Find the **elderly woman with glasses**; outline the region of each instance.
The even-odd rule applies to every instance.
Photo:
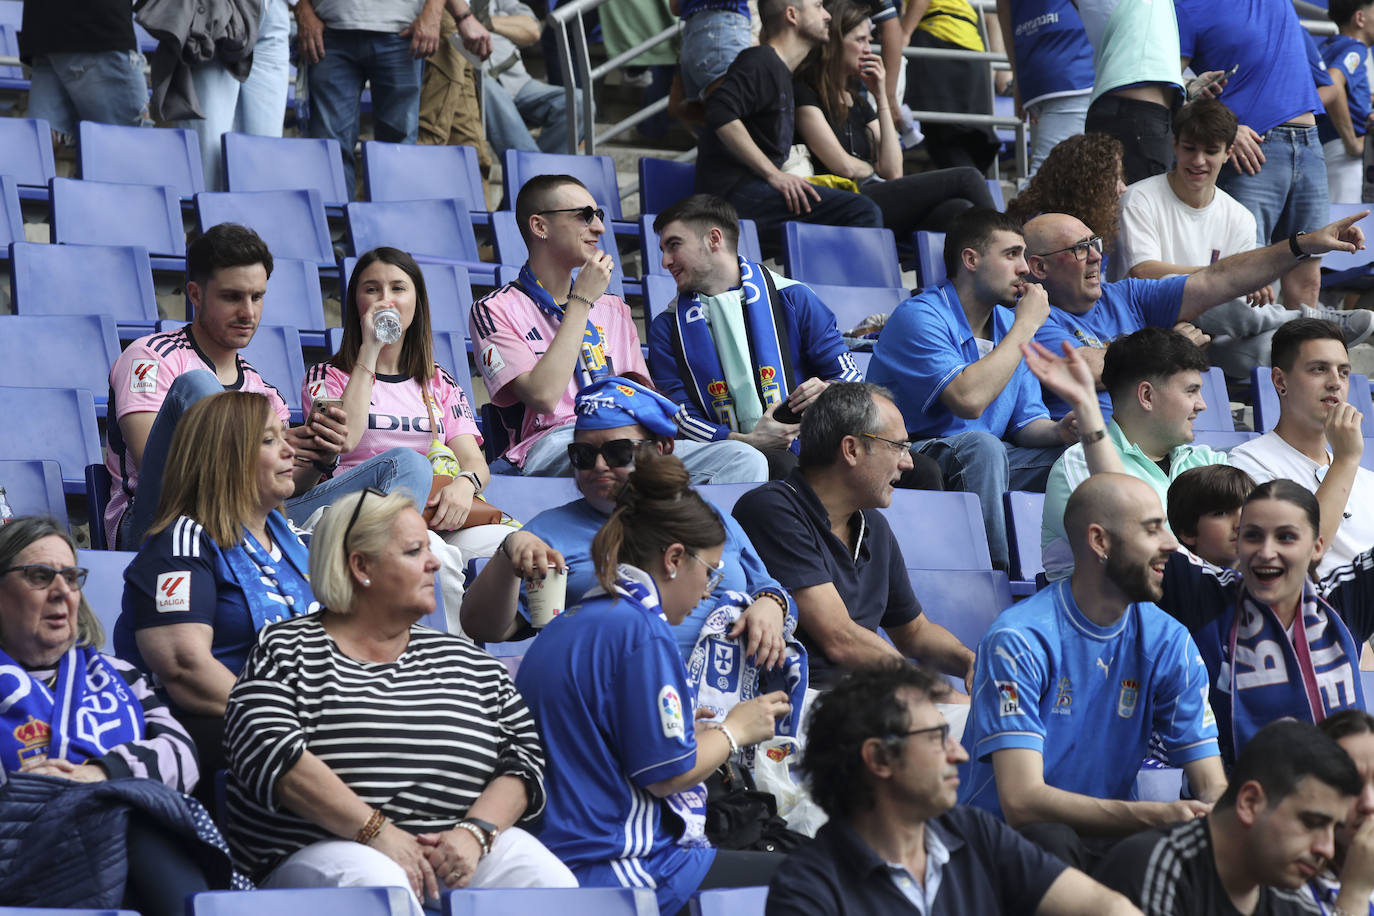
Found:
[[[26,862],[6,859],[0,867],[0,898],[7,903],[49,906],[118,905],[122,900],[146,914],[181,914],[185,895],[209,888],[201,864],[216,850],[189,846],[172,825],[179,822],[193,839],[196,814],[179,793],[195,786],[199,773],[193,742],[133,665],[99,651],[104,635],[82,592],[88,571],[76,565],[75,546],[65,529],[48,518],[21,517],[0,528],[0,697],[0,769],[15,776],[0,781],[0,834],[20,838]],[[118,882],[101,863],[73,860],[87,849],[103,849],[116,859],[121,847],[128,853],[117,863]],[[79,783],[100,783],[118,779],[119,787],[78,798],[68,793]],[[29,824],[22,821],[25,805],[43,813]],[[149,800],[162,809],[158,817],[141,813]],[[79,831],[82,848],[73,848],[69,836]],[[50,778],[47,782],[24,781],[29,776]],[[227,861],[220,856],[222,873],[228,877]]]
[[[313,532],[310,555],[311,582],[324,604],[322,611],[276,624],[262,634],[229,698],[224,739],[229,760],[228,833],[237,862],[265,887],[401,886],[413,892],[412,911],[418,916],[422,899],[432,904],[443,887],[576,886],[574,877],[545,847],[514,824],[537,817],[544,810],[544,754],[532,719],[503,664],[462,638],[417,625],[436,606],[434,578],[439,565],[429,546],[426,524],[407,493],[366,491],[336,501]]]

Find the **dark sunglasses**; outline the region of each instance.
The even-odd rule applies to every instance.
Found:
[[[597,446],[587,443],[572,442],[568,446],[568,458],[573,467],[578,470],[590,470],[594,468],[597,456],[602,456],[609,468],[625,467],[633,463],[635,449],[648,440],[616,439]]]
[[[349,552],[347,545],[349,538],[360,513],[361,508],[366,499],[367,495],[371,494],[384,498],[386,494],[382,491],[373,487],[368,487],[362,491],[343,534],[342,542],[346,566],[348,562]]]
[[[0,575],[5,575],[14,571],[20,571],[26,583],[34,589],[48,588],[59,574],[70,588],[80,590],[88,577],[88,570],[80,567],[67,567],[60,569],[44,564],[28,564],[15,566],[5,569]]]
[[[594,218],[604,222],[605,216],[605,209],[588,205],[584,207],[555,209],[536,211],[536,215],[544,215],[556,213],[576,213],[585,224],[589,225]]]

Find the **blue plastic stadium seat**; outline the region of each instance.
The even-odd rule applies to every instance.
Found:
[[[866,317],[875,313],[890,313],[909,296],[908,290],[899,286],[892,288],[862,287],[838,285],[807,284],[834,314],[839,331],[843,334],[854,328]]]
[[[466,267],[461,264],[445,261],[435,261],[416,258],[423,276],[430,308],[431,325],[434,330],[460,331],[465,338],[468,330],[468,318],[473,300],[470,275]],[[357,257],[347,257],[340,261],[339,296],[341,303],[346,296],[348,283],[355,269]],[[351,307],[351,303],[344,303],[344,314]]]
[[[6,492],[6,501],[15,516],[36,515],[49,515],[55,517],[65,526],[68,520],[63,487],[61,469],[56,461],[37,459],[28,460],[8,459],[0,461],[0,485]]]
[[[1011,587],[1014,594],[1029,594],[1034,592],[1036,579],[1044,570],[1041,555],[1041,530],[1045,495],[1041,493],[1018,491],[1007,491],[1003,496],[1008,532],[1011,566]]]
[[[491,228],[497,256],[501,264],[517,269],[528,259],[528,252],[513,211],[493,211],[491,215]],[[607,291],[624,299],[627,292],[638,292],[630,289],[625,277],[617,244],[615,230],[607,223],[606,230],[599,240],[599,247],[611,254],[615,265]]]
[[[333,138],[270,137],[231,132],[222,135],[223,164],[226,175],[226,189],[231,192],[240,192],[315,189],[326,207],[340,208],[349,200],[339,142]]]
[[[7,246],[15,242],[23,242],[25,238],[18,184],[12,176],[0,174],[0,246]],[[0,117],[0,121],[6,120]]]
[[[109,501],[112,482],[111,474],[103,464],[91,464],[85,470],[87,516],[91,549],[106,550],[109,546],[105,533],[104,514]]]
[[[0,436],[0,459],[55,459],[61,468],[65,493],[83,493],[85,489],[85,467],[103,461],[95,408],[91,393],[86,389],[66,388],[0,387],[0,428],[7,432]]]
[[[854,351],[851,355],[861,374],[866,378],[868,373],[872,358],[872,351]]]
[[[1251,373],[1252,390],[1254,398],[1254,427],[1262,434],[1276,427],[1280,414],[1280,403],[1273,383],[1271,366],[1257,366]],[[1374,438],[1374,406],[1372,406],[1370,384],[1367,376],[1352,372],[1349,377],[1348,401],[1362,413],[1362,429],[1365,439]]]
[[[548,174],[566,174],[578,178],[586,187],[598,206],[603,207],[610,218],[618,221],[623,220],[619,187],[613,158],[603,155],[574,155],[563,153],[548,153],[507,149],[503,158],[503,182],[508,208],[513,210],[519,190],[533,176]],[[634,228],[628,224],[624,227],[616,226],[618,231],[635,232]]]
[[[301,916],[327,913],[331,916],[390,916],[394,912],[407,912],[411,904],[408,890],[398,887],[347,887],[335,888],[282,889],[243,891],[215,891],[196,894],[187,899],[186,916]]]
[[[747,483],[726,483],[699,485],[694,488],[705,498],[712,502],[722,513],[731,514],[734,506],[738,499],[746,493],[758,488],[762,484],[749,482]]]
[[[199,227],[202,233],[214,225],[226,222],[239,223],[253,229],[261,237],[275,257],[296,258],[313,262],[323,272],[331,274],[337,265],[323,202],[319,192],[310,187],[305,189],[246,192],[215,192],[196,194],[195,201]]]
[[[883,511],[900,546],[907,568],[932,569],[991,570],[992,566],[978,496],[960,491],[933,491],[898,489],[893,494],[891,506]],[[930,519],[939,519],[939,525],[928,524]]]
[[[50,180],[52,207],[51,237],[54,243],[106,245],[136,245],[144,248],[155,257],[177,259],[179,263],[163,262],[168,269],[184,268],[185,234],[177,191],[169,186],[141,185],[61,178]],[[155,269],[163,265],[155,262]]]
[[[657,214],[686,197],[694,194],[695,174],[695,163],[660,159],[646,156],[639,159],[638,167],[641,204],[640,209],[643,214]]]
[[[199,141],[195,132],[188,129],[162,128],[151,130],[144,127],[109,124],[82,120],[78,126],[78,162],[81,179],[88,180],[171,187],[183,201],[206,190]]]
[[[346,210],[352,254],[358,256],[376,247],[388,246],[406,251],[416,258],[459,262],[467,268],[471,277],[480,283],[495,284],[494,265],[481,262],[467,201],[455,198],[382,202],[358,202],[347,204]]]
[[[986,179],[986,183],[995,208],[1000,212],[1005,211],[1005,204],[1001,181],[997,179]]]
[[[462,389],[475,414],[477,410],[477,403],[474,397],[472,373],[468,359],[468,347],[465,332],[453,330],[435,330],[433,336],[434,357],[436,362],[453,376]]]
[[[17,91],[27,91],[29,87],[29,80],[24,76],[22,68],[18,66],[0,66],[0,90]],[[18,37],[19,24],[0,22],[0,55],[11,57],[18,57],[20,53]]]
[[[647,327],[658,314],[666,310],[677,301],[679,294],[673,278],[665,276],[647,275],[642,278],[644,307],[646,328],[640,339],[647,340]]]
[[[295,327],[272,325],[259,325],[249,345],[241,350],[242,356],[255,367],[265,380],[277,388],[290,410],[293,423],[300,423],[302,419],[300,400],[305,371],[300,339]]]
[[[99,313],[112,317],[122,338],[130,339],[152,332],[159,317],[150,257],[146,248],[131,246],[57,245],[17,242],[10,247],[11,286],[15,313],[22,315]]]
[[[138,553],[132,551],[90,550],[78,550],[77,563],[90,571],[83,592],[89,605],[105,631],[105,641],[100,647],[102,651],[112,652],[114,626],[121,612],[125,581],[123,572]]]
[[[17,26],[22,23],[23,0],[3,0],[0,3],[0,23],[8,24]]]
[[[0,118],[0,173],[11,177],[17,182],[21,199],[36,199],[47,200],[49,195],[48,181],[57,176],[49,123],[42,119]]]
[[[767,886],[749,887],[701,891],[690,900],[690,909],[692,916],[763,916],[768,893]]]
[[[832,226],[788,221],[783,224],[783,258],[786,274],[799,282],[870,287],[902,287],[901,270],[894,234],[887,228]]]
[[[554,508],[581,498],[572,479],[493,474],[483,494],[491,502],[521,522],[527,522],[546,509]]]
[[[1194,438],[1194,445],[1203,445],[1218,450],[1227,451],[1260,435],[1254,432],[1242,431],[1221,432],[1217,431],[1196,431]]]
[[[264,318],[272,324],[295,327],[303,346],[323,347],[326,322],[318,269],[314,262],[292,258],[274,258],[274,269],[268,281],[264,307]],[[193,307],[187,299],[187,320],[192,320]]]
[[[537,888],[460,890],[443,895],[443,916],[527,916],[538,913],[556,913],[560,916],[658,916],[659,911],[653,891],[646,888]]]
[[[945,233],[919,231],[913,234],[913,244],[916,254],[916,269],[918,285],[922,289],[928,289],[937,285],[946,278],[943,256],[945,239]]]
[[[485,224],[487,220],[485,190],[476,149],[462,145],[414,145],[367,141],[362,144],[364,192],[367,200],[376,202],[455,198],[464,200],[471,211],[475,222]]]
[[[1374,272],[1370,269],[1374,261],[1374,251],[1367,248],[1352,253],[1340,252],[1330,252],[1321,258],[1322,286],[1363,289],[1374,285]],[[1333,201],[1330,206],[1329,222],[1369,209],[1369,205],[1362,203],[1345,203]]]
[[[1230,398],[1224,374],[1219,367],[1210,367],[1202,376],[1202,395],[1208,407],[1195,418],[1193,426],[1195,432],[1234,432],[1234,423],[1230,408]]]
[[[66,387],[83,388],[90,392],[98,414],[103,417],[108,398],[110,372],[121,351],[114,321],[105,314],[84,315],[0,315],[0,385],[43,388]],[[14,435],[16,431],[10,428],[5,434]]]
[[[655,216],[647,214],[640,217],[639,224],[644,275],[670,276],[669,272],[662,266],[658,235],[653,226]],[[738,254],[749,260],[759,263],[763,261],[756,223],[751,219],[739,219],[740,235],[738,246]]]

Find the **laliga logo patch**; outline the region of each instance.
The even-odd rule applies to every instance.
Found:
[[[130,371],[129,389],[131,393],[152,393],[156,391],[156,383],[159,367],[159,363],[156,359],[142,358],[133,361]]]
[[[308,390],[308,394],[312,400],[318,398],[325,389],[325,383],[322,379],[309,383]]]
[[[1008,681],[996,680],[995,684],[999,700],[999,715],[1004,716],[1020,715],[1019,694],[1017,686],[1014,682]]]
[[[495,344],[489,344],[481,350],[478,362],[484,375],[489,377],[504,369],[506,365]]]
[[[175,571],[159,574],[156,583],[156,609],[159,613],[178,612],[189,612],[190,571]]]
[[[1351,51],[1345,55],[1344,62],[1344,67],[1348,73],[1354,74],[1362,64],[1361,57],[1357,52]]]
[[[682,739],[685,735],[685,727],[681,701],[675,688],[670,685],[664,685],[658,695],[657,705],[659,712],[662,730],[665,737]]]
[[[1126,679],[1121,682],[1117,714],[1124,718],[1131,718],[1134,714],[1137,704],[1138,698],[1139,682],[1133,679]]]

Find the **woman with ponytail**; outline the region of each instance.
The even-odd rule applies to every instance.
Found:
[[[718,514],[688,485],[689,475],[679,459],[642,446],[611,515],[592,541],[592,556],[599,585],[540,633],[521,663],[516,683],[540,726],[551,765],[546,775],[549,799],[540,840],[570,867],[583,886],[653,886],[662,913],[685,912],[688,898],[699,889],[766,884],[782,856],[772,853],[715,850],[704,836],[704,779],[740,749],[773,737],[775,720],[791,711],[784,692],[775,692],[737,704],[718,725],[695,720],[694,701],[672,629],[713,589],[719,576],[726,531]]]

